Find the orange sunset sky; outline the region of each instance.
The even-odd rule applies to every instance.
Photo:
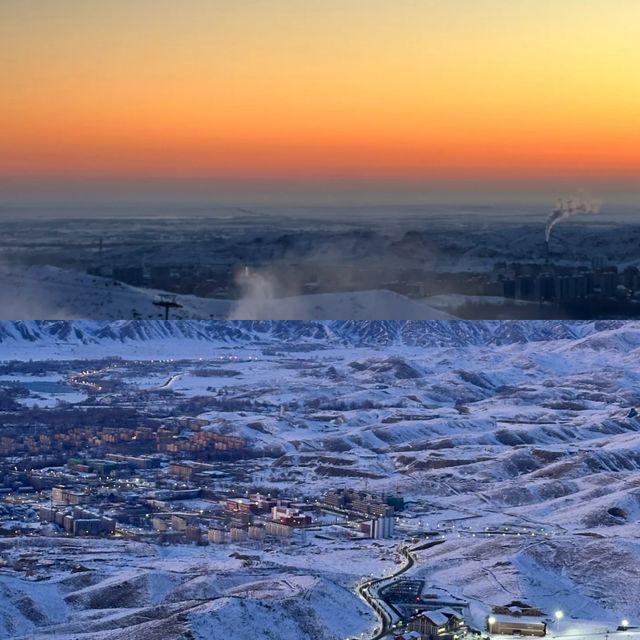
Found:
[[[249,184],[420,183],[506,185],[536,183],[584,186],[615,184],[624,189],[640,182],[640,2],[636,0],[293,0],[180,0],[2,0],[0,7],[0,183],[10,194],[103,185],[137,185],[207,183],[231,186],[240,193]]]

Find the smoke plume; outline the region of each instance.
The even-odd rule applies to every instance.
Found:
[[[227,317],[228,319],[237,320],[284,319],[297,318],[303,310],[296,308],[295,299],[283,300],[278,298],[278,294],[281,287],[276,276],[267,269],[257,270],[246,268],[236,275],[236,283],[241,290],[241,296],[233,305]],[[293,295],[297,292],[291,291],[288,295]]]
[[[550,238],[551,232],[555,225],[562,220],[566,218],[581,214],[594,214],[599,212],[601,204],[594,201],[589,202],[575,198],[569,198],[565,199],[559,199],[547,220],[545,230],[545,240],[548,244]]]

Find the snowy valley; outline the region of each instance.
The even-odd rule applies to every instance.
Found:
[[[386,623],[361,593],[362,582],[397,574],[409,552],[414,562],[399,579],[422,581],[423,595],[441,590],[463,602],[466,625],[484,634],[491,607],[514,601],[529,602],[549,615],[561,608],[566,619],[549,631],[559,637],[586,638],[604,634],[637,637],[635,630],[615,631],[621,620],[640,621],[640,369],[640,322],[308,322],[57,322],[1,323],[0,329],[1,434],[4,448],[0,585],[0,637],[70,638],[245,638],[250,629],[260,637],[327,639],[373,636]],[[86,496],[86,508],[116,521],[109,534],[81,535],[42,520],[42,508],[53,504],[54,487],[63,485]],[[365,534],[367,518],[345,507],[333,508],[330,498],[353,490],[394,503],[391,535]],[[243,499],[258,505],[265,496],[287,500],[288,517],[309,519],[284,537],[258,509],[240,528]],[[394,623],[399,619],[383,598],[385,581],[368,590]],[[202,534],[190,542],[180,535],[180,517]],[[126,458],[157,461],[157,466],[125,470]],[[231,531],[249,527],[247,537]],[[114,462],[108,472],[98,462]]]

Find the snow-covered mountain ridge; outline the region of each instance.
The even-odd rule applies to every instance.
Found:
[[[0,356],[2,347],[34,346],[99,345],[164,341],[221,343],[225,344],[262,343],[309,343],[325,345],[358,347],[385,346],[451,347],[517,344],[533,342],[590,339],[593,348],[597,348],[597,343],[611,338],[610,333],[615,331],[618,339],[629,339],[630,334],[640,332],[640,322],[604,321],[484,321],[435,321],[423,320],[401,321],[194,321],[185,320],[165,321],[149,321],[127,320],[113,322],[101,321],[0,321]]]

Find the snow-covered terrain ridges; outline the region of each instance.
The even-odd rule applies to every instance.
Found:
[[[250,460],[253,480],[263,486],[321,493],[324,488],[346,486],[402,494],[410,503],[410,512],[434,526],[446,527],[445,544],[421,553],[418,572],[430,583],[456,590],[472,600],[473,623],[481,626],[490,606],[520,597],[550,609],[564,608],[567,626],[590,614],[612,626],[624,617],[640,618],[637,577],[640,506],[640,432],[637,354],[638,323],[562,323],[552,329],[526,325],[508,331],[497,323],[470,329],[465,322],[432,329],[431,324],[378,323],[375,330],[356,323],[304,323],[296,327],[233,323],[189,337],[190,323],[156,327],[172,334],[165,340],[168,359],[156,373],[153,362],[130,366],[125,360],[103,375],[121,380],[129,392],[147,391],[173,379],[168,390],[176,402],[191,398],[219,403],[201,410],[209,429],[246,436],[257,450],[270,448],[270,456]],[[288,574],[313,578],[319,593],[352,588],[359,575],[378,574],[393,561],[368,557],[370,546],[341,551],[342,542],[316,553],[316,540],[303,552],[290,557],[285,549],[262,550],[258,567],[242,567],[230,557],[211,557],[212,580],[198,573],[207,554],[194,546],[172,551],[170,557],[148,556],[135,570],[148,576],[133,590],[132,605],[147,612],[169,598],[171,606],[189,606],[200,597],[219,600],[195,603],[187,618],[206,631],[210,615],[261,614],[304,638],[297,609],[265,609],[265,600],[248,598],[246,610],[229,593],[248,593],[242,584],[264,584]],[[35,355],[56,329],[73,335],[76,328],[87,341],[86,353],[95,355],[107,344],[126,358],[135,344],[151,355],[160,339],[138,335],[135,324],[124,323],[100,339],[101,323],[57,324],[33,323],[22,340],[17,326],[6,326],[9,343]],[[73,586],[81,604],[87,596],[118,580],[100,575],[95,583]],[[100,611],[101,624],[119,619],[118,634],[125,634],[122,610]],[[195,374],[194,370],[220,367],[238,372],[230,378]],[[167,629],[182,629],[177,612],[153,613],[167,621]],[[394,336],[392,347],[370,344],[377,335]],[[194,361],[180,361],[190,344],[200,347]],[[324,612],[323,596],[303,603]],[[513,530],[503,536],[482,533],[508,525]],[[60,358],[79,347],[56,344]],[[464,522],[473,530],[458,534],[449,528]],[[354,613],[366,630],[371,620]],[[119,329],[132,336],[121,341]],[[586,346],[593,336],[598,349]]]
[[[327,581],[283,575],[276,580],[249,583],[233,594],[242,599],[225,598],[193,612],[190,616],[195,637],[203,640],[216,637],[244,640],[248,630],[246,626],[238,624],[238,620],[251,621],[251,635],[257,638],[286,638],[311,637],[320,639],[346,637],[362,628],[362,618],[366,618],[368,612],[365,604],[355,600],[351,606],[336,607],[336,603],[351,602],[353,595]]]
[[[553,611],[561,607],[567,617],[563,624],[563,636],[575,623],[572,618],[599,620],[610,628],[616,626],[623,617],[631,617],[637,610],[638,594],[637,569],[630,566],[624,577],[630,580],[629,589],[623,594],[617,595],[621,586],[619,574],[620,567],[628,567],[638,552],[637,543],[629,542],[614,543],[607,541],[586,539],[578,546],[572,537],[555,536],[551,539],[524,541],[513,536],[490,539],[465,539],[464,548],[453,539],[427,553],[420,554],[425,566],[415,575],[421,575],[431,584],[448,584],[472,602],[472,612],[479,612],[478,602],[506,603],[515,598],[537,603],[545,611]],[[583,638],[583,631],[574,637]]]
[[[377,572],[389,565],[386,552],[363,554],[347,543],[342,550],[321,549],[309,563],[299,549],[279,552],[265,550],[222,547],[204,549],[195,547],[166,548],[128,542],[50,539],[33,543],[41,551],[69,566],[47,582],[10,579],[0,574],[2,610],[0,617],[0,638],[115,638],[119,640],[177,637],[190,630],[195,638],[246,638],[248,621],[255,619],[252,630],[263,629],[268,638],[271,630],[283,639],[303,638],[338,639],[346,632],[359,635],[371,623],[371,612],[349,587],[362,572]],[[21,546],[4,542],[3,553],[20,554]],[[254,558],[249,564],[232,558],[234,552]],[[83,567],[81,571],[70,571],[72,564]]]
[[[467,347],[475,345],[517,345],[532,342],[553,342],[545,350],[545,354],[575,346],[577,338],[593,336],[624,328],[624,332],[634,333],[638,328],[638,324],[613,321],[581,322],[577,321],[491,321],[481,322],[452,320],[448,322],[423,320],[373,321],[296,321],[288,322],[266,321],[168,321],[44,321],[40,320],[11,322],[0,320],[0,343],[5,348],[31,345],[46,348],[94,345],[104,348],[114,345],[126,344],[132,347],[147,344],[156,349],[164,347],[163,352],[176,350],[178,341],[185,350],[193,343],[211,343],[217,345],[228,345],[305,343],[323,345],[382,348],[403,346],[414,347]],[[456,353],[444,351],[438,354],[443,366]],[[578,352],[571,356],[582,360]],[[535,357],[535,351],[528,356]]]

